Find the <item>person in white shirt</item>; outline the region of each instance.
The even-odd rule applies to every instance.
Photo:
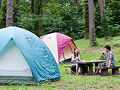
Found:
[[[78,62],[77,64],[76,62],[81,60],[81,56],[79,50],[76,48],[75,48],[71,58],[72,60],[72,65],[75,65],[76,67],[76,74],[78,74],[78,70],[79,70],[78,66]]]

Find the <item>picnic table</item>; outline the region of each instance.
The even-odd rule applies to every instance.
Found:
[[[73,62],[74,63],[78,63],[78,65],[80,68],[80,74],[84,75],[85,73],[91,75],[93,74],[93,64],[95,64],[95,67],[98,67],[98,63],[102,63],[107,61],[105,60],[95,60],[87,61],[81,60],[83,61]],[[95,69],[95,71],[96,71],[96,70]]]

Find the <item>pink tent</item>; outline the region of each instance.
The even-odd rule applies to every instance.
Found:
[[[63,34],[59,33],[50,33],[52,34],[48,34],[40,37],[41,40],[42,38],[42,40],[48,47],[52,53],[54,57],[55,58],[57,63],[58,63],[71,58],[71,54],[72,54],[74,49],[76,46],[72,38]]]

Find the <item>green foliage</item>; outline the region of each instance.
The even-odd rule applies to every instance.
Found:
[[[120,5],[120,1],[116,0],[112,0],[111,2],[109,1],[107,1],[106,9],[105,14],[106,12],[106,16],[108,23],[108,28],[110,32],[110,35],[113,36],[120,35],[119,31],[120,33],[120,13],[119,9]]]
[[[43,23],[44,27],[44,29],[43,27],[45,33],[58,32],[60,32],[70,36],[74,38],[75,39],[83,38],[84,33],[83,30],[83,23],[82,23],[83,21],[81,17],[79,16],[80,12],[79,11],[79,7],[73,6],[64,6],[60,4],[52,3],[54,4],[49,3],[45,9],[44,7],[44,13],[45,13],[43,17],[44,19]]]
[[[120,5],[120,1],[116,0],[106,0],[105,13],[105,19],[107,20],[103,20],[101,23],[100,20],[101,22],[100,18],[100,14],[99,10],[98,3],[99,2],[95,1],[95,19],[96,29],[96,33],[97,37],[104,37],[104,32],[102,28],[102,25],[104,25],[104,27],[108,33],[109,34],[112,36],[120,35],[119,31],[120,32],[119,26],[120,24],[120,13],[119,9]],[[107,28],[109,29],[106,29]]]
[[[6,6],[7,0],[2,0],[1,4],[0,13],[0,28],[4,28],[6,25]]]
[[[39,4],[39,3],[41,0],[35,0],[34,5],[34,12],[31,12],[31,0],[18,0],[18,3],[16,2],[17,0],[14,0],[14,5],[13,24],[14,26],[18,26],[26,29],[34,33],[39,36],[50,33],[54,32],[58,32],[63,33],[72,37],[75,39],[79,39],[84,37],[85,33],[86,25],[85,27],[85,10],[86,10],[84,6],[86,4],[85,0],[82,0],[75,4],[74,0],[60,0],[61,2],[59,5],[57,2],[58,0],[42,0],[42,5],[40,6]],[[109,32],[111,35],[112,36],[120,35],[120,10],[119,12],[120,1],[116,0],[106,0],[106,5],[105,9],[106,21],[101,22],[100,18],[100,14],[98,5],[98,1],[94,1],[95,5],[95,20],[96,36],[99,37],[104,37],[104,32],[102,26],[103,25],[105,25],[105,29],[107,27],[109,28],[105,31],[109,30]],[[0,9],[0,28],[4,28],[6,24],[6,4],[7,0],[2,0],[2,5]],[[89,16],[87,15],[86,15],[87,18]],[[40,8],[40,10],[39,11],[39,6]],[[86,20],[87,22],[88,20],[88,19]],[[106,22],[107,20],[107,24]]]

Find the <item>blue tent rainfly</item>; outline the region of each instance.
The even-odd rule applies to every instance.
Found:
[[[24,29],[16,27],[11,26],[6,28],[0,29],[0,83],[8,83],[15,84],[13,83],[24,84],[32,84],[41,82],[47,80],[52,80],[57,79],[61,77],[58,67],[54,58],[47,46],[35,35],[32,33]]]

